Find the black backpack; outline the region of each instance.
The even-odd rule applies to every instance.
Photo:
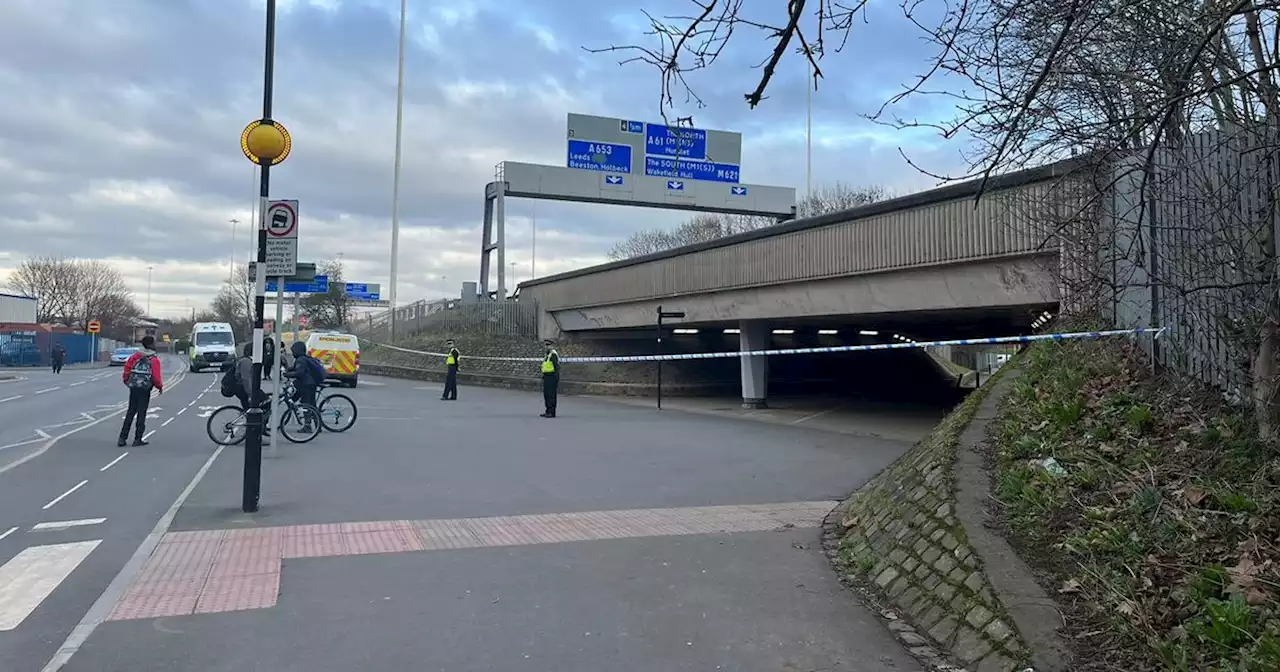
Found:
[[[238,379],[237,368],[238,360],[232,360],[223,365],[223,373],[220,384],[220,391],[223,396],[229,398],[236,397],[240,387],[240,383]]]

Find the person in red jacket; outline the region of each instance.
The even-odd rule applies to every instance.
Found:
[[[141,341],[142,349],[129,357],[125,364],[122,379],[129,391],[128,407],[119,436],[117,446],[125,447],[131,424],[135,427],[133,446],[144,446],[148,444],[143,438],[146,432],[146,418],[152,389],[158,390],[162,395],[164,383],[159,357],[153,349],[155,341],[153,336],[145,336]]]

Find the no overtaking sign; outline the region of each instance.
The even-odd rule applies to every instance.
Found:
[[[264,218],[266,235],[266,255],[265,272],[268,277],[290,277],[296,274],[297,265],[298,215],[298,200],[293,200],[269,201]]]

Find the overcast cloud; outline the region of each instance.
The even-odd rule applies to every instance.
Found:
[[[147,305],[147,266],[154,266],[151,313],[171,317],[205,306],[226,276],[234,252],[238,262],[249,257],[248,224],[256,190],[253,167],[238,150],[242,126],[261,115],[263,0],[2,0],[0,15],[0,276],[31,254],[106,258],[125,274],[140,305]],[[433,2],[410,0],[401,214],[401,301],[457,295],[461,281],[477,279],[483,189],[502,160],[564,165],[567,112],[657,120],[657,77],[646,65],[618,66],[616,55],[587,53],[580,48],[643,41],[641,6],[655,13],[684,13],[688,0],[554,0]],[[288,161],[272,172],[272,196],[300,199],[303,260],[345,259],[350,281],[388,282],[398,4],[397,0],[280,0],[274,117],[290,128],[294,145]],[[814,100],[814,182],[879,183],[897,194],[933,186],[898,156],[899,147],[935,172],[959,169],[958,151],[925,132],[895,132],[860,119],[924,66],[928,52],[890,4],[878,3],[872,26],[860,26],[847,51],[826,58],[827,79]],[[754,84],[763,43],[743,32],[723,63],[694,80],[707,108],[686,111],[699,127],[741,131],[744,136],[743,182],[805,187],[805,65],[796,57],[785,62],[763,107],[749,111],[741,98]],[[537,216],[537,274],[543,275],[598,263],[612,244],[638,228],[676,225],[686,215],[617,207],[513,200],[508,207],[509,252],[518,280],[530,275],[530,220]],[[934,111],[917,103],[905,113],[930,117]]]

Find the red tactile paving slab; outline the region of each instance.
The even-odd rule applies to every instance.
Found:
[[[210,579],[273,573],[279,572],[281,557],[281,544],[277,541],[262,541],[254,539],[241,539],[235,540],[227,539],[219,548],[210,573]]]
[[[163,542],[157,546],[136,580],[141,583],[174,580],[205,579],[209,574],[221,542],[216,540],[175,543]]]
[[[389,553],[426,550],[425,544],[411,530],[392,528],[394,529],[363,532],[347,533],[343,535],[348,554],[362,554]]]
[[[282,557],[286,559],[339,556],[349,554],[342,534],[316,534],[285,535],[282,549]]]
[[[195,608],[204,580],[204,578],[171,581],[135,582],[115,606],[106,620],[124,620],[186,615],[191,614]]]
[[[474,534],[458,520],[420,520],[414,524],[426,550],[440,550],[475,548],[485,545]]]
[[[164,535],[162,543],[182,543],[200,541],[218,541],[222,540],[228,530],[201,530],[197,531],[192,531],[172,532]]]
[[[212,613],[267,608],[275,605],[279,594],[280,573],[275,573],[244,576],[233,576],[222,578],[210,578],[203,590],[195,607],[195,613]]]

